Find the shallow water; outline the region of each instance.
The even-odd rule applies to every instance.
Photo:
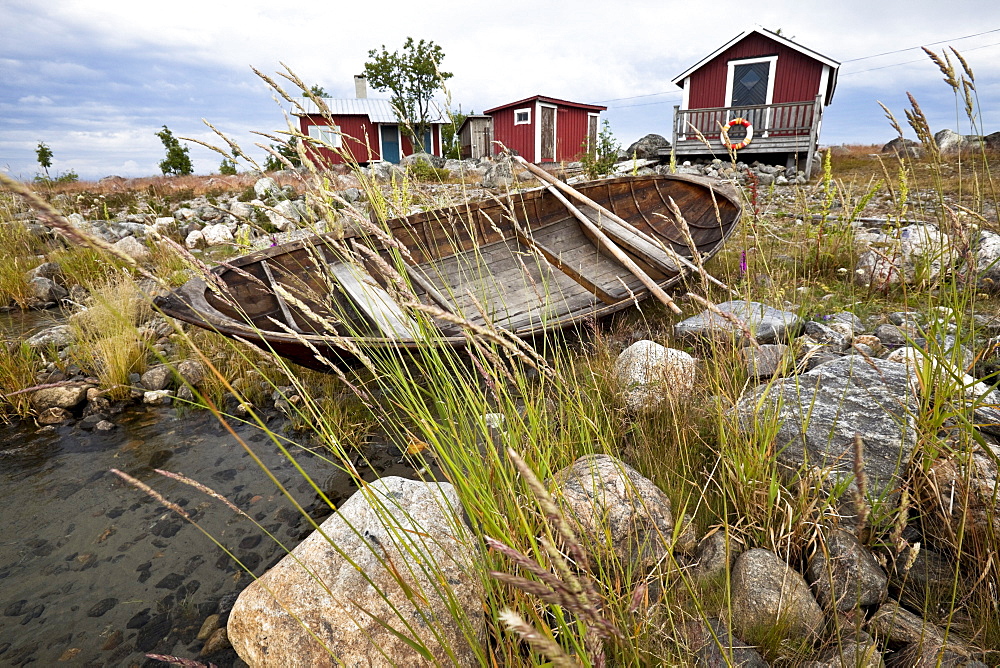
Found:
[[[115,467],[135,476],[193,514],[201,528],[232,551],[257,576],[286,552],[253,524],[197,490],[154,473],[153,467],[180,472],[215,489],[249,514],[291,549],[305,534],[307,524],[238,442],[206,411],[179,412],[171,408],[139,408],[114,418],[117,428],[104,432],[66,425],[39,431],[34,425],[0,427],[0,665],[128,666],[146,664],[145,651],[196,658],[204,643],[194,638],[206,616],[226,610],[251,577],[196,527],[108,472]],[[247,425],[235,428],[302,506],[315,502],[315,493],[261,431]],[[299,463],[323,485],[329,478],[338,481],[341,499],[349,492],[330,464],[310,453],[300,453]],[[221,666],[241,664],[231,649],[204,658]]]

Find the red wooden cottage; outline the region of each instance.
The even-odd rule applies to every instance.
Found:
[[[766,29],[755,27],[743,32],[673,79],[673,83],[683,88],[682,104],[675,108],[673,126],[673,153],[679,157],[713,153],[726,156],[727,150],[722,144],[720,129],[738,117],[750,121],[752,138],[747,146],[738,150],[741,159],[762,154],[783,154],[789,166],[803,163],[807,174],[811,168],[818,141],[824,107],[832,102],[840,63]],[[738,146],[745,138],[746,129],[740,125],[732,125],[729,130],[729,143]],[[708,148],[699,134],[710,143]]]
[[[414,153],[413,142],[403,133],[392,103],[386,99],[367,98],[367,89],[364,77],[355,77],[357,98],[351,99],[323,99],[330,113],[328,118],[310,98],[300,98],[296,100],[299,106],[293,107],[292,114],[299,117],[301,133],[312,140],[310,144],[311,153],[317,160],[327,164],[338,164],[346,162],[344,152],[348,153],[356,163],[364,164],[380,161],[398,163],[402,157]],[[442,126],[447,122],[438,110],[424,139],[425,152],[438,156],[442,154]]]
[[[528,160],[537,163],[571,161],[578,160],[588,147],[595,145],[598,133],[600,113],[608,107],[572,102],[538,95],[487,110],[483,113],[492,117],[493,139]],[[498,153],[500,146],[494,145]]]

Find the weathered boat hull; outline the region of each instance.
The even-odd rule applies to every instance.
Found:
[[[464,347],[469,341],[458,319],[477,327],[499,327],[526,338],[620,311],[650,296],[644,284],[548,190],[542,188],[492,200],[439,209],[386,222],[386,235],[353,233],[339,239],[318,235],[240,257],[213,269],[207,280],[198,278],[154,301],[163,314],[260,346],[303,366],[328,371],[331,365],[347,369],[359,364],[357,350],[389,349],[405,351],[430,345]],[[670,213],[671,199],[683,214],[690,238],[704,261],[716,253],[739,222],[742,209],[731,192],[706,180],[677,176],[611,178],[582,185],[577,190],[600,206],[581,209],[603,229],[612,230],[623,251],[662,288],[669,288],[689,272],[675,256],[692,257],[689,239]],[[397,304],[413,300],[450,316],[433,319],[435,330],[417,325],[410,310]],[[599,209],[604,206],[632,228],[615,230]]]

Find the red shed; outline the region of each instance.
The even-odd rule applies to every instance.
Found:
[[[789,163],[804,159],[806,172],[810,170],[818,141],[823,109],[832,101],[840,63],[766,29],[755,27],[743,32],[672,80],[683,89],[682,104],[675,108],[673,128],[673,151],[676,156],[706,154],[708,150],[698,133],[708,140],[713,151],[724,155],[728,151],[722,146],[720,128],[735,118],[744,118],[751,123],[753,136],[749,145],[738,152],[742,155],[785,153]],[[744,138],[744,129],[734,124],[729,133],[730,143],[736,144]]]
[[[598,133],[600,113],[608,107],[573,102],[538,95],[487,110],[483,113],[492,117],[494,139],[528,160],[536,163],[570,161],[578,160],[588,147],[595,144]]]
[[[330,113],[328,118],[310,98],[299,98],[292,112],[300,120],[300,132],[313,140],[311,146],[313,155],[327,164],[337,164],[346,162],[343,152],[347,152],[357,162],[362,164],[379,161],[398,163],[402,157],[413,153],[414,149],[410,139],[403,133],[391,102],[386,99],[367,98],[364,81],[356,82],[358,97],[353,99],[323,99]],[[424,139],[425,152],[441,156],[442,139],[441,129],[445,122],[443,115],[437,112]]]

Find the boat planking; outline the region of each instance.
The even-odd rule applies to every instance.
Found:
[[[212,269],[206,278],[195,278],[153,302],[167,316],[260,346],[305,367],[326,371],[358,367],[360,351],[382,348],[403,352],[431,345],[464,348],[477,328],[500,328],[521,337],[533,337],[617,312],[651,296],[650,279],[663,291],[694,271],[692,242],[703,262],[715,254],[738,225],[742,210],[734,194],[716,182],[680,174],[609,178],[562,190],[578,195],[572,204],[553,185],[388,220],[380,233],[353,231],[340,236],[316,235],[235,258]],[[672,200],[685,219],[688,236],[671,212]],[[415,316],[415,308],[433,316],[429,319]]]

